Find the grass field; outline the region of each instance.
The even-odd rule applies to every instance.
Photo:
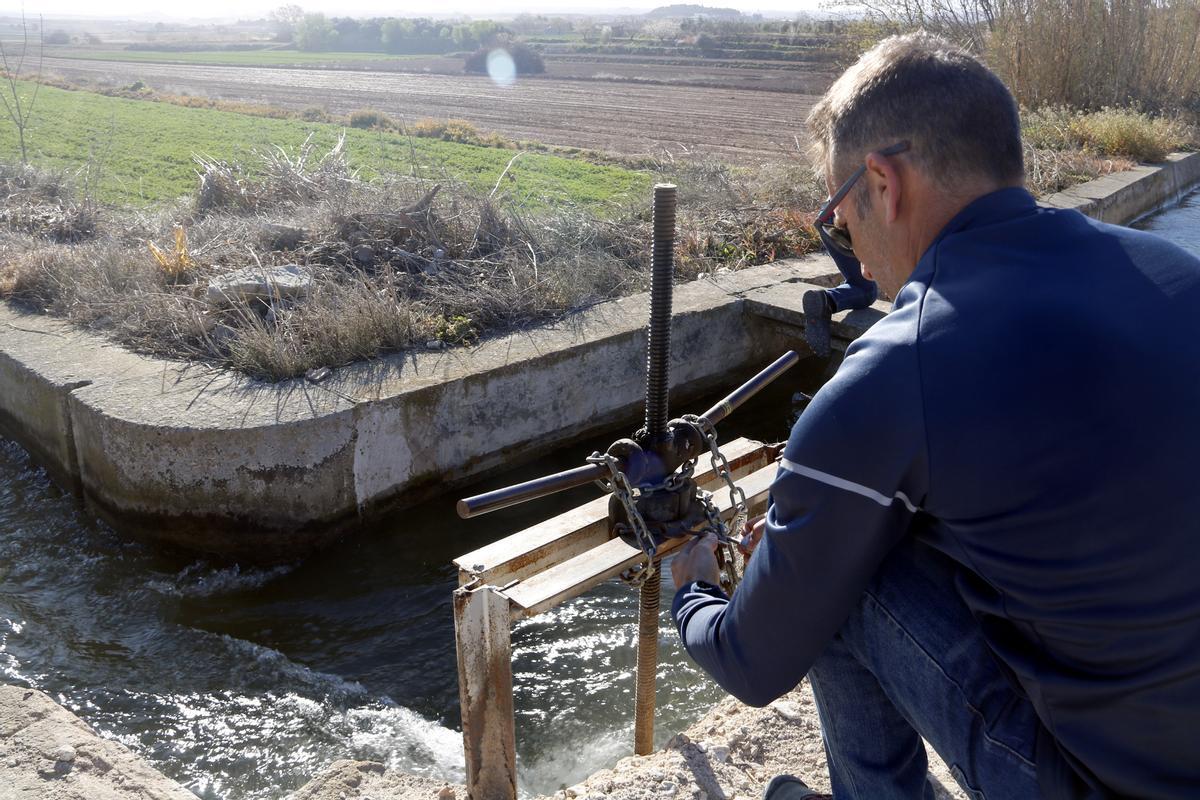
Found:
[[[50,57],[140,63],[167,63],[264,67],[359,65],[382,65],[388,62],[400,62],[429,57],[420,55],[394,55],[382,53],[343,52],[305,52],[294,50],[213,51],[145,51],[84,49],[70,46],[54,47],[48,46],[45,54]]]
[[[193,154],[219,159],[252,161],[251,152],[277,146],[294,151],[311,133],[319,150],[332,146],[343,129],[335,125],[264,118],[206,109],[197,109],[42,87],[27,134],[31,161],[42,166],[74,172],[90,163],[96,167],[95,196],[103,202],[125,205],[143,205],[188,194],[197,186]],[[383,172],[410,174],[414,161],[418,175],[455,177],[478,189],[490,191],[516,152],[349,128],[346,132],[349,161],[367,177]],[[513,166],[504,182],[504,191],[534,206],[567,202],[599,207],[648,190],[653,178],[645,173],[554,156],[527,152]],[[6,119],[0,122],[0,159],[11,161],[20,158],[15,127]]]

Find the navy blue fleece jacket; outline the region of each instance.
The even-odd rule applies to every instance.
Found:
[[[851,346],[835,377],[816,395],[793,429],[772,492],[766,533],[732,602],[695,583],[676,594],[673,610],[685,648],[723,687],[746,702],[763,705],[795,686],[840,626],[883,558],[902,536],[916,535],[965,567],[959,589],[995,654],[1036,709],[1052,746],[1038,749],[1039,774],[1050,796],[1193,797],[1200,793],[1200,426],[1200,261],[1154,235],[1094,222],[1073,211],[1040,209],[1023,189],[1005,189],[977,199],[952,220],[924,254],[888,315]]]

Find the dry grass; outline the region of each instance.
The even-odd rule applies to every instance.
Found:
[[[367,182],[347,166],[342,143],[320,153],[309,141],[293,152],[275,148],[242,165],[198,157],[199,184],[192,199],[142,212],[98,209],[86,199],[89,175],[52,175],[22,168],[0,167],[0,296],[74,321],[142,352],[221,365],[273,381],[412,348],[468,345],[488,336],[540,324],[646,287],[650,238],[650,202],[600,213],[567,204],[529,208],[508,195],[503,177],[488,194],[471,190],[446,174],[435,180],[395,176]],[[826,189],[801,159],[750,169],[666,155],[643,166],[679,187],[677,278],[683,280],[809,252],[820,247],[810,223]],[[1070,132],[1072,116],[1035,118],[1025,146],[1030,189],[1040,196],[1130,165],[1131,161],[1066,148],[1073,140],[1054,138],[1059,127]],[[215,301],[209,298],[209,284],[245,267],[267,268],[294,264],[312,279],[309,293],[297,299]]]
[[[278,380],[410,348],[470,344],[482,337],[543,323],[645,287],[650,239],[649,205],[600,215],[568,205],[530,212],[507,197],[500,183],[489,195],[474,193],[446,176],[437,181],[396,177],[366,183],[347,168],[341,146],[320,154],[307,143],[295,153],[275,149],[248,166],[198,158],[199,187],[191,201],[146,212],[115,212],[86,237],[62,237],[47,228],[25,225],[0,202],[0,296],[69,319],[141,352],[223,365],[266,380]],[[780,203],[813,209],[817,190],[808,169],[764,171],[752,176],[717,164],[658,163],[660,176],[681,185],[679,279],[689,279],[720,268],[738,268],[814,248],[803,214],[779,211]],[[210,282],[248,266],[268,268],[294,263],[311,278],[311,290],[300,299],[214,301],[208,297]],[[0,169],[0,186],[23,181],[57,208],[72,208],[75,200],[60,178]]]
[[[1178,117],[1153,116],[1130,108],[1106,108],[1092,112],[1083,112],[1060,106],[1048,106],[1034,111],[1025,111],[1022,115],[1022,130],[1026,142],[1039,149],[1062,151],[1074,150],[1100,157],[1129,159],[1144,162],[1160,162],[1169,152],[1200,146],[1200,137],[1195,128]]]
[[[965,5],[990,8],[994,16],[984,47],[990,65],[1000,74],[1020,102],[1031,107],[1058,105],[1094,110],[1107,106],[1134,104],[1152,110],[1197,108],[1200,96],[1200,3],[1195,0],[1109,0],[1100,3],[1089,0],[1008,0],[986,3],[973,0]]]

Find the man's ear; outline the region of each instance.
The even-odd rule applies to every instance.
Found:
[[[876,152],[872,152],[867,155],[865,162],[870,189],[873,195],[872,200],[882,202],[886,222],[890,223],[895,222],[898,217],[902,190],[900,176],[893,160],[887,157],[881,156]]]

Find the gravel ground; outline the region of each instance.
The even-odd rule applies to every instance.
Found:
[[[762,709],[746,706],[729,697],[684,732],[673,737],[661,751],[646,757],[628,756],[609,769],[599,771],[580,784],[535,800],[746,800],[760,797],[765,785],[777,774],[795,774],[816,790],[830,790],[814,699],[806,682],[789,694]],[[364,762],[339,762],[292,797],[297,800],[466,800],[465,787],[385,771],[381,765]],[[940,759],[930,749],[930,774],[938,800],[967,800]]]

